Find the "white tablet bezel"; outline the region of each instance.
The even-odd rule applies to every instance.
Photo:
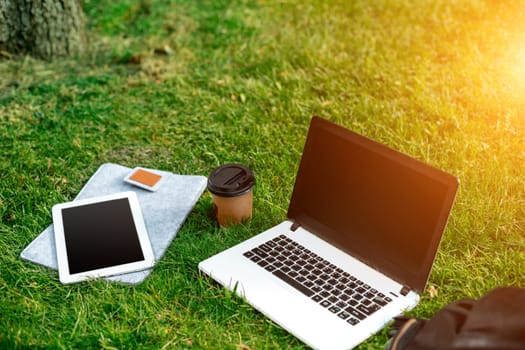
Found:
[[[109,195],[101,196],[54,205],[52,211],[55,240],[59,277],[60,281],[65,284],[114,275],[144,270],[153,267],[154,263],[154,256],[138,199],[135,192],[129,191]],[[68,208],[77,207],[114,200],[127,198],[137,233],[139,243],[144,257],[144,260],[76,273],[70,273],[68,259],[62,215],[62,210]]]

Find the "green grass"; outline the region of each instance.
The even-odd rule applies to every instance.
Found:
[[[82,58],[45,62],[23,57],[0,60],[0,348],[119,348],[302,349],[303,344],[197,271],[197,262],[284,220],[310,117],[320,115],[460,177],[461,185],[428,285],[437,290],[437,296],[425,292],[413,315],[426,318],[450,301],[465,297],[478,297],[498,285],[525,286],[525,14],[520,1],[379,0],[375,1],[228,1],[88,0],[84,2],[90,38],[90,51]],[[137,288],[99,281],[65,286],[59,283],[57,272],[20,260],[19,254],[51,221],[50,209],[53,204],[73,199],[93,172],[104,162],[163,169],[177,173],[207,175],[214,167],[227,162],[242,162],[252,167],[257,177],[253,219],[249,224],[221,230],[210,221],[211,198],[205,193],[150,277]],[[386,330],[363,344],[358,349],[382,349],[387,341]]]

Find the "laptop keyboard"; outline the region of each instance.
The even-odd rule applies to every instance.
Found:
[[[343,320],[352,325],[356,325],[367,317],[393,300],[365,283],[297,243],[284,235],[280,235],[244,253],[244,256],[289,284]]]

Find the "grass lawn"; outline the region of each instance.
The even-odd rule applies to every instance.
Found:
[[[430,279],[419,306],[409,314],[427,318],[446,303],[465,297],[478,297],[498,285],[525,286],[525,11],[521,1],[449,0],[232,1],[84,0],[91,47],[85,57],[47,63],[29,58],[0,57],[0,348],[22,348],[185,349],[302,349],[306,346],[227,291],[198,273],[197,262],[284,220],[310,117],[317,114],[460,177],[461,185]],[[220,230],[209,218],[212,198],[205,193],[148,279],[137,288],[100,281],[62,286],[56,272],[21,260],[18,255],[51,221],[50,207],[57,203],[72,200],[95,170],[106,161],[133,167],[138,165],[185,174],[208,175],[213,168],[227,162],[243,162],[252,168],[257,176],[253,220],[248,224]],[[361,345],[359,349],[383,349],[388,339],[385,330]]]

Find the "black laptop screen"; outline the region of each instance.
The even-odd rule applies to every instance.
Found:
[[[322,119],[313,118],[296,181],[288,215],[307,229],[401,283],[419,291],[424,289],[452,204],[458,183],[456,178],[378,143]]]

